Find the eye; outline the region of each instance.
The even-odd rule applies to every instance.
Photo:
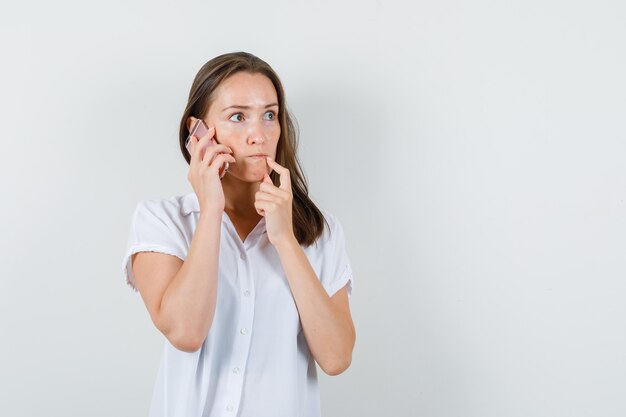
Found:
[[[275,113],[272,111],[267,111],[265,114],[265,120],[274,120],[276,117]]]
[[[229,120],[238,122],[241,121],[242,121],[242,113],[234,113],[229,119]],[[235,120],[232,118],[236,118]]]

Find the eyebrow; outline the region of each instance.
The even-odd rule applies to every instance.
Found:
[[[237,105],[231,105],[233,106],[229,106],[221,110],[224,111],[231,108],[244,109],[250,109],[253,107],[249,106]],[[274,106],[278,106],[278,103],[272,103],[264,106],[264,108],[269,108]]]

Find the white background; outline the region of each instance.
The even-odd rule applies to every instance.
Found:
[[[120,267],[132,212],[138,200],[184,194],[192,190],[186,178],[188,168],[179,151],[177,129],[193,77],[203,63],[222,52],[251,51],[271,64],[284,81],[288,103],[301,126],[300,156],[314,201],[336,215],[344,226],[355,283],[351,305],[358,336],[351,366],[345,373],[331,378],[319,370],[323,416],[416,416],[453,417],[626,416],[626,81],[626,7],[622,1],[370,1],[145,2],[140,1],[3,3],[0,9],[1,74],[0,79],[0,177],[2,181],[0,298],[0,416],[141,416],[147,413],[163,341],[140,297],[125,285]]]

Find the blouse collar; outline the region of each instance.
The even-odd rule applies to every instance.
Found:
[[[200,212],[199,202],[195,193],[196,192],[191,192],[191,193],[184,195],[182,199],[181,210],[181,215],[186,216],[194,212]],[[262,217],[257,225],[253,230],[254,233],[257,229],[261,229],[261,233],[266,233],[265,224],[265,217]],[[222,218],[223,222],[227,218],[229,223],[232,225],[232,222],[226,213],[224,211]]]

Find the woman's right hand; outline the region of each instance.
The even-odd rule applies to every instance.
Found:
[[[219,172],[225,162],[232,163],[236,162],[232,154],[233,151],[225,145],[217,143],[214,138],[215,134],[215,127],[211,127],[203,137],[199,138],[192,136],[189,142],[190,152],[190,168],[187,177],[193,188],[200,204],[200,211],[211,210],[219,210],[223,211],[225,206],[225,200]]]

